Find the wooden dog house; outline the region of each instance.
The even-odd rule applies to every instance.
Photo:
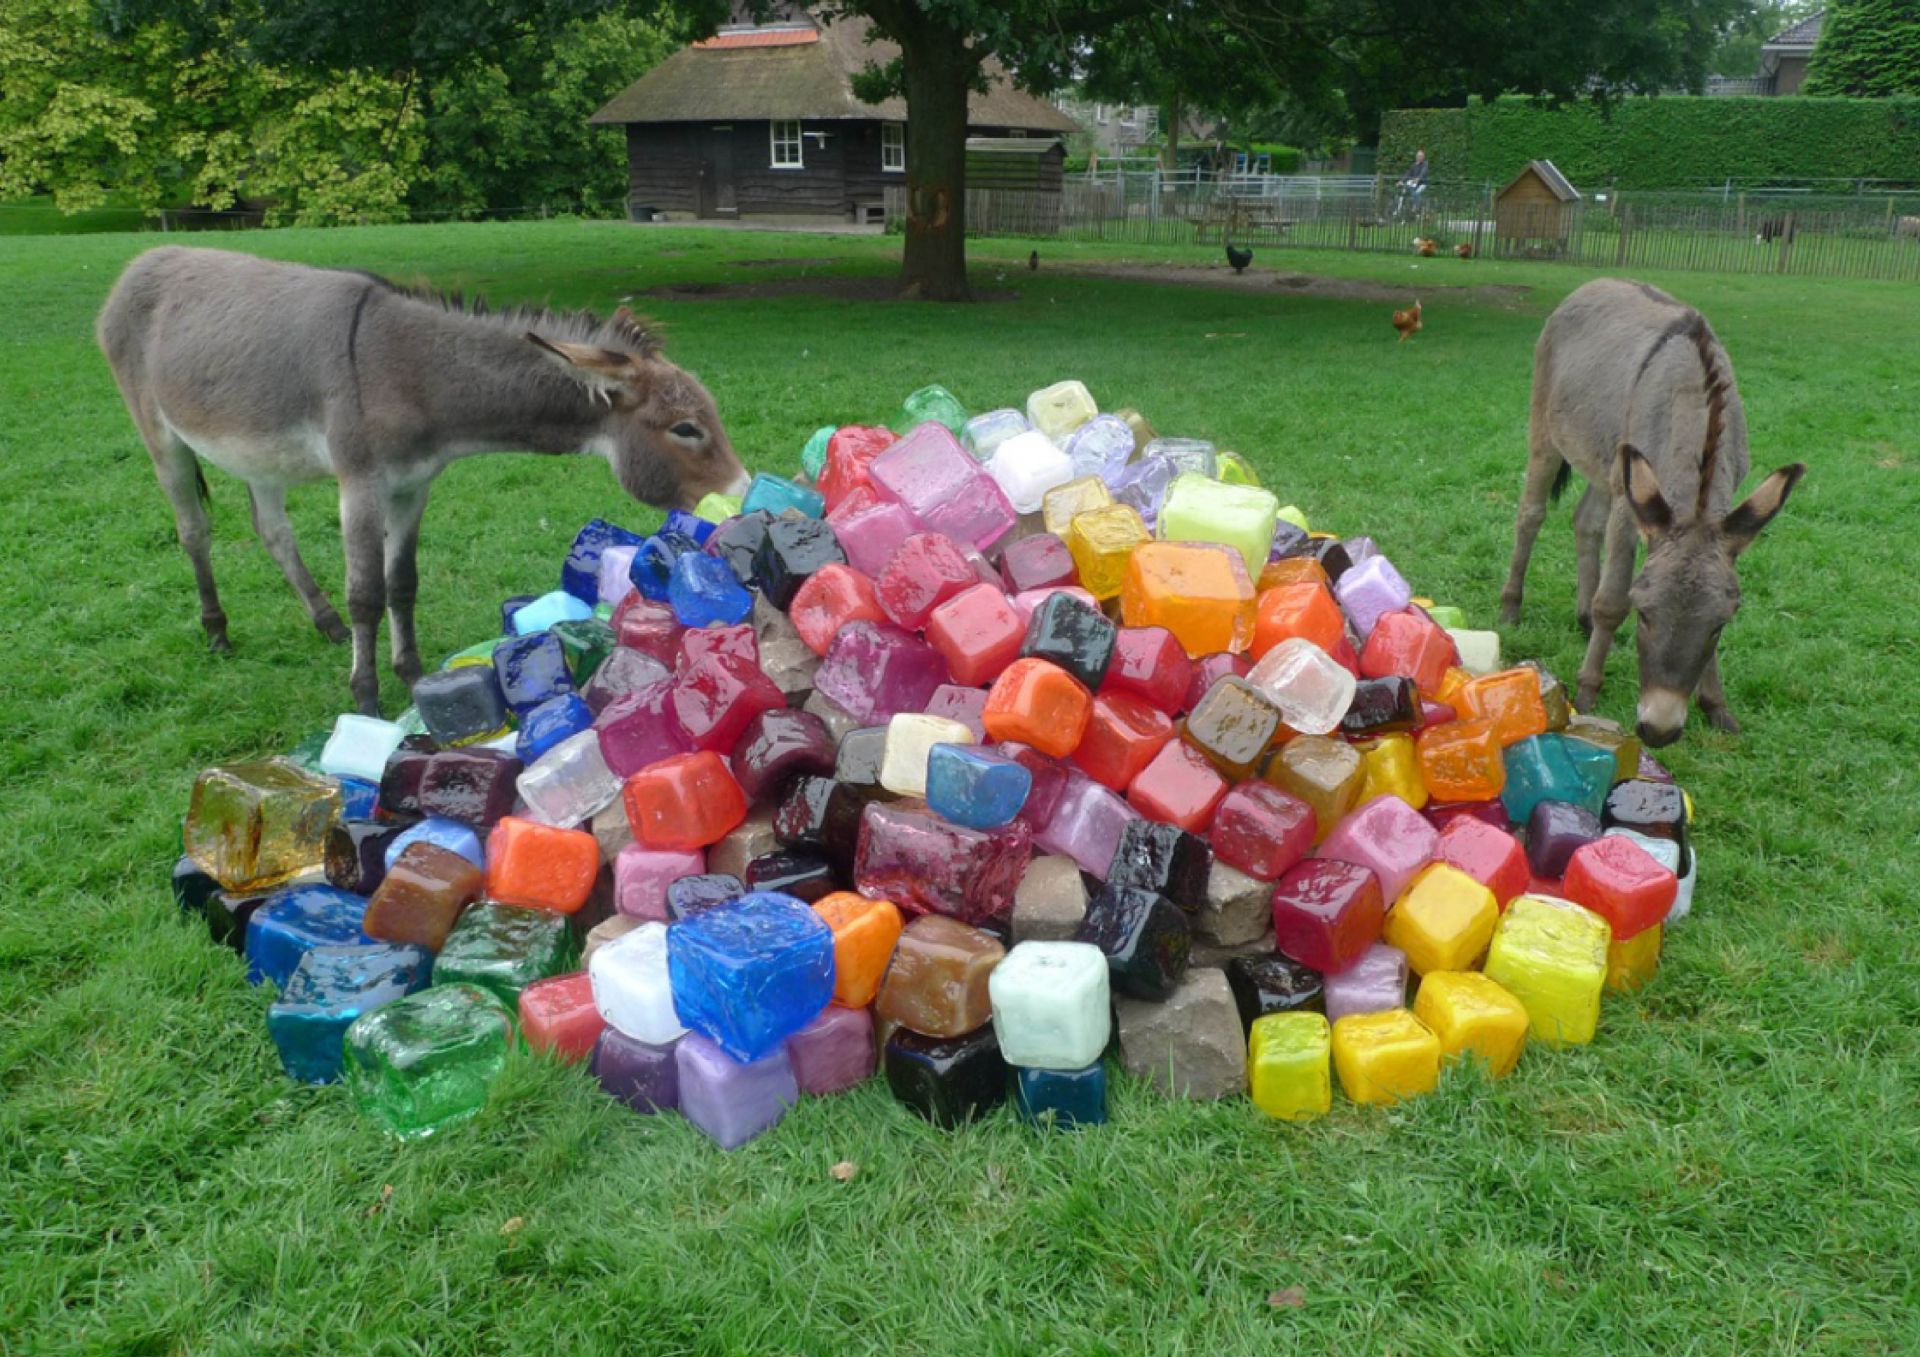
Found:
[[[1550,161],[1538,159],[1530,161],[1520,174],[1496,194],[1494,205],[1496,248],[1502,254],[1558,253],[1565,248],[1582,197]]]

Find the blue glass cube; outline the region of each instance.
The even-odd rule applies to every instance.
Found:
[[[742,504],[742,514],[764,509],[777,517],[787,509],[794,509],[810,518],[822,518],[825,512],[824,498],[817,492],[785,479],[758,472],[753,478]]]
[[[367,907],[367,898],[329,886],[306,885],[287,888],[267,898],[247,919],[245,951],[249,984],[270,981],[283,990],[304,954],[313,947],[364,944],[377,941],[364,933],[361,926]]]
[[[928,753],[926,802],[937,813],[952,823],[975,829],[993,828],[1009,823],[1023,807],[1033,784],[1030,770],[1013,759],[988,747],[947,744],[936,744]]]
[[[1017,1068],[1016,1103],[1022,1119],[1032,1124],[1055,1129],[1076,1129],[1081,1126],[1103,1124],[1106,1120],[1106,1081],[1104,1064],[1097,1062],[1082,1069],[1065,1071],[1030,1068]]]
[[[503,600],[500,606],[500,631],[504,634],[513,634],[512,618],[519,610],[537,601],[540,596],[530,594],[514,595]]]
[[[685,918],[668,930],[669,976],[676,1010],[685,1026],[704,1034],[735,1060],[750,1063],[780,1048],[783,1041],[815,1018],[832,996],[835,975],[832,931],[821,916],[794,897],[774,892],[752,892],[733,902]]]
[[[1578,773],[1586,792],[1576,803],[1598,816],[1604,805],[1613,784],[1618,765],[1613,751],[1594,745],[1582,740],[1562,736],[1562,745]]]
[[[493,667],[504,699],[515,712],[522,714],[550,698],[573,690],[566,652],[559,639],[547,631],[513,637],[497,645],[493,652]]]
[[[588,619],[594,616],[594,605],[563,591],[555,591],[542,595],[513,613],[505,630],[517,635],[524,635],[543,631],[559,622]]]
[[[298,1081],[316,1084],[333,1082],[341,1077],[342,1042],[346,1029],[359,1015],[425,987],[431,978],[432,955],[425,948],[409,944],[381,944],[313,947],[306,952],[268,1013],[268,1028],[288,1076]]]
[[[413,686],[412,695],[418,714],[436,743],[446,748],[482,739],[507,726],[509,710],[492,665],[466,664],[424,675]]]
[[[373,817],[378,795],[378,785],[360,779],[343,776],[337,779],[341,795],[341,820],[369,819]]]
[[[667,514],[662,530],[679,533],[689,537],[702,546],[712,534],[717,524],[684,509],[672,509]]]
[[[1504,750],[1505,784],[1501,797],[1511,823],[1525,825],[1539,801],[1552,800],[1584,805],[1590,794],[1589,786],[1567,749],[1568,741],[1557,732],[1547,732],[1517,742]]]
[[[385,852],[385,865],[389,871],[406,847],[414,842],[425,841],[459,854],[477,867],[484,867],[484,849],[478,834],[466,824],[442,817],[428,817],[406,828],[388,843]]]
[[[579,694],[569,691],[549,699],[523,713],[515,751],[522,763],[529,766],[561,741],[592,727],[594,719],[593,711]]]
[[[625,545],[638,546],[644,537],[596,517],[584,525],[577,534],[562,568],[561,587],[563,591],[589,604],[597,603],[599,596],[599,573],[602,555],[610,546]]]
[[[629,571],[629,579],[637,590],[648,600],[666,603],[674,562],[685,554],[700,554],[700,547],[692,538],[680,533],[664,530],[642,542],[636,550]]]
[[[672,565],[668,591],[668,601],[679,621],[688,627],[699,628],[714,624],[733,625],[746,621],[754,611],[754,595],[741,585],[726,562],[718,558],[699,553],[688,553],[677,558]]]

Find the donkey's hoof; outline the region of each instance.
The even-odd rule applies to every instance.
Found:
[[[229,653],[234,649],[224,630],[208,634],[208,652],[217,654]]]
[[[1599,684],[1592,685],[1582,684],[1577,688],[1574,705],[1577,712],[1591,712],[1597,704],[1599,693]]]
[[[335,611],[330,610],[321,614],[314,619],[314,625],[321,635],[329,642],[337,645],[347,643],[351,638],[351,631]]]
[[[392,667],[394,673],[410,688],[420,680],[424,673],[423,663],[417,655],[394,659]]]
[[[1736,734],[1740,732],[1742,726],[1729,710],[1724,707],[1710,710],[1706,713],[1709,724],[1716,729],[1729,733]]]
[[[1521,607],[1519,601],[1503,602],[1498,621],[1503,625],[1511,626],[1519,623],[1521,614]]]

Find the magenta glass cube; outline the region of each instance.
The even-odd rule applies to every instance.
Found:
[[[1051,586],[1077,584],[1077,567],[1066,544],[1054,534],[1042,533],[1021,539],[1005,547],[1001,555],[1000,576],[1009,595]]]
[[[1353,965],[1343,971],[1324,975],[1323,1001],[1330,1024],[1345,1016],[1380,1012],[1405,1006],[1409,964],[1405,952],[1384,943],[1376,943],[1365,950]]]
[[[1031,855],[1031,832],[1018,821],[986,831],[951,824],[929,810],[912,805],[873,802],[863,810],[854,865],[855,888],[862,894],[891,901],[911,914],[940,913],[971,925],[1008,914],[1020,879]]]
[[[1127,824],[1142,815],[1117,793],[1091,779],[1077,768],[1067,767],[1053,815],[1035,832],[1035,843],[1046,852],[1068,855],[1086,872],[1105,881]]]
[[[843,514],[830,514],[827,521],[833,527],[851,566],[871,578],[877,577],[899,546],[919,528],[914,517],[901,505],[890,500],[866,505]]]
[[[966,687],[953,684],[943,684],[936,689],[924,709],[925,713],[957,721],[969,727],[977,742],[986,743],[986,736],[981,717],[988,694],[986,689]]]
[[[1347,969],[1380,937],[1386,910],[1378,878],[1367,868],[1340,860],[1315,858],[1299,862],[1279,879],[1272,898],[1276,950],[1325,975]]]
[[[830,1094],[848,1089],[870,1077],[876,1069],[876,1049],[870,1008],[850,1008],[830,1003],[813,1021],[786,1040],[786,1053],[800,1093],[811,1095]]]
[[[1016,818],[1034,832],[1037,840],[1044,827],[1052,821],[1073,769],[1067,763],[1018,742],[1005,742],[994,746],[998,751],[1026,768],[1032,779],[1031,788]]]
[[[738,1062],[707,1038],[691,1032],[676,1046],[679,1104],[684,1116],[723,1149],[735,1149],[777,1124],[797,1098],[799,1091],[784,1047],[776,1047],[770,1054],[752,1062]]]
[[[1122,692],[1139,698],[1171,716],[1184,710],[1192,683],[1193,665],[1180,643],[1167,628],[1155,627],[1124,627],[1117,629],[1112,655],[1100,687],[1101,693]]]
[[[614,860],[614,906],[620,914],[642,921],[673,922],[666,902],[667,888],[682,877],[703,874],[706,868],[704,851],[651,850],[630,842],[621,848]]]
[[[1318,857],[1345,861],[1370,869],[1378,880],[1384,901],[1390,908],[1413,878],[1432,860],[1440,834],[1422,814],[1396,795],[1379,795],[1343,817],[1319,848]]]
[[[675,681],[670,707],[691,748],[725,755],[731,752],[755,716],[767,711],[786,708],[785,694],[756,663],[729,652],[710,653],[690,663]]]
[[[920,638],[895,626],[861,621],[843,628],[834,640],[814,677],[815,690],[853,716],[862,725],[884,725],[895,713],[923,711],[934,690],[951,679],[946,663],[937,650]]]
[[[686,629],[666,603],[648,600],[636,591],[617,608],[611,622],[619,646],[641,651],[670,666],[676,661],[680,634]]]
[[[659,760],[690,752],[692,747],[671,708],[675,685],[673,679],[661,679],[636,691],[619,696],[609,703],[594,723],[604,761],[615,776],[624,779]]]
[[[922,526],[986,552],[1014,526],[1017,516],[999,485],[967,454],[952,433],[942,424],[922,423],[880,455],[869,466],[869,480],[881,498],[902,504]]]
[[[683,632],[678,639],[678,649],[675,667],[675,675],[684,675],[693,665],[706,656],[720,654],[731,655],[752,665],[759,665],[758,643],[752,624],[742,623],[729,626],[711,626],[691,628]]]
[[[1508,831],[1511,827],[1510,818],[1503,802],[1496,798],[1490,801],[1446,803],[1430,802],[1423,812],[1428,821],[1437,829],[1442,831],[1455,819],[1465,817],[1477,819],[1496,828]]]
[[[760,711],[749,722],[733,752],[731,763],[736,778],[750,803],[771,797],[791,778],[803,775],[831,775],[835,766],[838,746],[823,721],[813,713],[783,707]]]

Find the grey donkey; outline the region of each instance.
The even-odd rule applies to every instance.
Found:
[[[1591,634],[1574,701],[1587,711],[1597,698],[1613,637],[1631,609],[1636,612],[1640,685],[1636,728],[1648,746],[1665,746],[1680,736],[1693,698],[1716,728],[1737,730],[1718,671],[1718,640],[1741,603],[1735,562],[1782,507],[1806,468],[1799,462],[1776,469],[1736,508],[1732,498],[1750,468],[1744,411],[1727,355],[1702,314],[1656,288],[1625,280],[1600,279],[1576,289],[1549,317],[1536,348],[1525,487],[1517,516],[1514,556],[1502,597],[1504,623],[1518,621],[1527,565],[1548,505],[1576,471],[1589,485],[1575,512],[1578,619]],[[1636,548],[1645,541],[1646,562],[1635,577]]]
[[[409,685],[422,674],[414,627],[419,530],[431,480],[454,458],[496,451],[604,455],[627,494],[658,507],[689,507],[707,492],[741,493],[748,479],[703,385],[661,356],[660,342],[624,307],[604,324],[590,314],[466,307],[458,297],[406,290],[371,274],[280,263],[225,251],[169,247],[142,253],[121,275],[98,318],[96,334],[174,511],[177,534],[196,575],[204,630],[214,651],[230,647],[211,569],[202,459],[247,482],[256,532],[326,638],[353,641],[351,691],[360,712],[378,713],[376,656],[380,615],[388,614],[393,669]],[[338,480],[350,633],[299,557],[285,509],[287,487],[331,477]]]

